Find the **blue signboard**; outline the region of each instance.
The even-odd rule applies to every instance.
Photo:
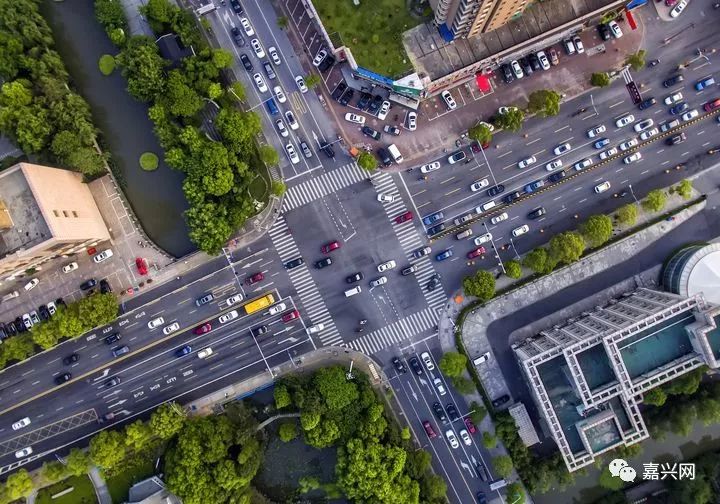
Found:
[[[631,0],[626,6],[626,10],[631,10],[638,7],[642,6],[648,3],[648,0]]]

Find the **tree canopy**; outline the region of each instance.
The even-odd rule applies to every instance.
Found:
[[[463,375],[467,365],[467,357],[460,353],[451,351],[443,354],[443,355],[438,363],[438,365],[443,374],[449,377],[458,377]]]
[[[561,95],[555,91],[551,90],[540,90],[530,93],[528,100],[528,111],[542,117],[554,116],[559,113],[560,105]]]
[[[522,127],[525,117],[524,111],[517,107],[511,107],[503,114],[496,115],[494,119],[494,125],[508,131],[514,132],[519,131]]]
[[[467,295],[478,297],[481,301],[486,301],[492,298],[495,294],[495,278],[492,273],[484,270],[478,270],[475,274],[467,277],[463,281],[463,289]]]
[[[605,215],[593,215],[585,222],[580,226],[581,233],[592,247],[598,247],[608,241],[612,236],[613,228],[611,219]]]
[[[482,145],[488,144],[492,142],[493,135],[489,128],[484,124],[478,124],[468,129],[468,137],[471,139],[476,141]]]
[[[643,207],[646,211],[655,212],[659,212],[665,207],[667,199],[667,195],[662,189],[656,189],[649,192],[645,198],[641,203]]]

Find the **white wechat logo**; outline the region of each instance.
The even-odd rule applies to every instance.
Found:
[[[609,468],[610,473],[614,477],[618,477],[625,482],[633,482],[636,477],[636,473],[635,469],[629,466],[627,462],[623,459],[618,458],[611,461]]]

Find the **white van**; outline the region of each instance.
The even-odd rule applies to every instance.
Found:
[[[479,214],[487,211],[493,208],[497,205],[495,201],[489,201],[475,208],[475,212]]]
[[[404,159],[399,150],[395,144],[390,144],[387,148],[393,158],[395,162],[399,164],[403,162]]]
[[[6,302],[19,296],[19,295],[18,291],[14,291],[7,294],[2,297],[2,302]]]
[[[456,239],[461,240],[469,237],[473,235],[473,230],[469,228],[469,229],[466,230],[461,232],[456,235]]]
[[[361,288],[360,286],[356,286],[356,287],[346,290],[344,293],[346,297],[350,297],[355,295],[361,292]]]

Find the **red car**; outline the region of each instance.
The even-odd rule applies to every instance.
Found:
[[[720,108],[720,98],[707,102],[704,106],[704,110],[710,112],[718,108]]]
[[[263,280],[264,276],[262,272],[259,272],[247,278],[245,282],[248,285],[252,285]]]
[[[398,224],[411,220],[412,220],[414,214],[410,211],[408,211],[403,214],[400,215],[395,218],[395,222]]]
[[[136,258],[136,266],[138,271],[141,275],[145,275],[148,273],[147,262],[144,258],[138,258],[140,257]]]
[[[295,309],[291,311],[286,313],[282,316],[282,321],[287,323],[298,318],[299,318],[299,310]]]
[[[479,247],[471,251],[467,254],[468,259],[472,259],[480,256],[485,254],[486,253],[486,249],[482,246]]]
[[[197,327],[193,330],[194,334],[199,335],[205,334],[211,331],[212,327],[210,323],[206,323],[202,325]]]
[[[329,254],[331,252],[340,248],[340,243],[337,241],[333,241],[321,247],[321,252],[325,254]]]
[[[427,434],[430,439],[435,438],[437,435],[429,421],[423,421],[423,426]]]
[[[477,430],[476,427],[472,421],[469,417],[464,418],[464,422],[466,426],[469,433],[472,434],[476,433]]]

